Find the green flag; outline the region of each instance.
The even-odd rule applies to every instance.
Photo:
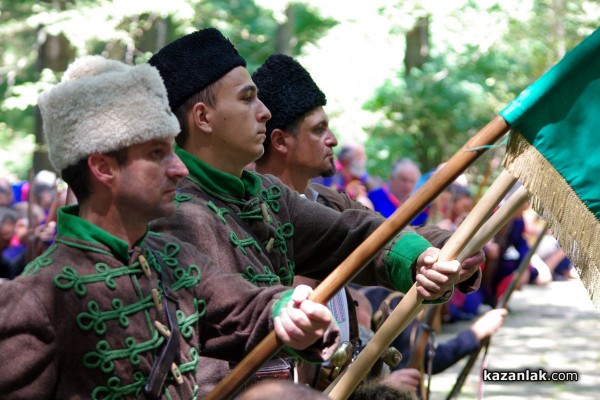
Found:
[[[516,176],[531,194],[532,206],[550,225],[561,246],[574,264],[596,308],[600,309],[600,183],[595,180],[600,178],[600,29],[597,29],[506,107],[500,114],[513,128],[504,162],[505,167]]]

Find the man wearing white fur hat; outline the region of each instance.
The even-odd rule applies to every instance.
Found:
[[[146,226],[150,220],[173,214],[176,182],[189,172],[172,150],[173,140],[181,128],[169,108],[164,85],[157,71],[149,65],[130,66],[97,56],[83,57],[70,66],[60,83],[40,97],[39,102],[49,146],[50,159],[77,196],[79,204],[59,210],[58,234],[53,245],[41,256],[28,265],[22,276],[3,285],[0,294],[0,352],[4,360],[0,365],[0,398],[5,399],[153,398],[192,399],[198,395],[197,373],[199,353],[232,361],[239,360],[273,328],[284,343],[312,360],[321,360],[332,352],[324,343],[334,344],[337,332],[329,330],[331,315],[325,307],[307,300],[310,289],[304,286],[292,292],[281,286],[258,288],[235,275],[224,273],[191,246],[168,235],[149,232]],[[317,346],[311,345],[326,332],[331,332]]]

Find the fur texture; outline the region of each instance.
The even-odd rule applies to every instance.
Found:
[[[246,61],[238,52],[234,45],[215,28],[206,28],[184,36],[165,46],[150,59],[149,63],[158,69],[165,82],[171,108],[174,111],[193,95],[199,92],[238,66],[246,67]]]
[[[179,123],[169,108],[166,90],[160,75],[156,69],[148,64],[133,66],[99,56],[87,56],[79,59],[69,66],[60,83],[40,96],[38,101],[43,121],[43,127],[48,143],[50,160],[56,169],[61,170],[96,152],[105,153],[148,141],[154,139],[175,136],[180,132]]]
[[[258,97],[272,113],[272,118],[266,123],[267,131],[267,145],[273,129],[282,129],[309,111],[317,107],[326,105],[326,97],[313,80],[310,74],[294,59],[284,54],[276,54],[269,57],[265,62],[251,77],[258,88]]]

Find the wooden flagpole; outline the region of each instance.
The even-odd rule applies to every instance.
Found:
[[[486,150],[486,146],[492,144],[509,130],[509,126],[502,117],[497,116],[491,121],[474,136],[438,171],[388,219],[383,223],[329,275],[314,291],[310,299],[323,305],[338,291],[355,277],[360,271],[376,254],[383,247],[449,184],[453,181]],[[265,362],[276,354],[283,347],[273,330],[230,372],[205,399],[210,400],[220,400],[232,398],[259,368]],[[408,312],[414,317],[419,310],[419,306]],[[409,291],[414,296],[416,301],[416,288],[414,287]]]
[[[416,283],[403,298],[356,359],[325,392],[330,397],[335,400],[347,399],[361,381],[377,359],[389,345],[407,326],[421,308],[423,299],[416,293]],[[480,200],[443,247],[438,258],[441,262],[456,259],[463,260],[467,256],[458,257],[464,254],[462,250],[491,213],[505,196],[517,180],[509,173],[504,171]]]
[[[522,275],[529,264],[533,255],[539,246],[545,234],[548,225],[545,223],[541,232],[533,246],[529,250],[526,257],[521,262],[508,288],[496,307],[497,308],[505,308]],[[491,337],[486,338],[482,339],[477,349],[476,349],[471,353],[446,399],[447,400],[455,399],[459,394],[482,349],[485,349],[485,354],[490,344]],[[525,202],[524,200],[521,205]]]

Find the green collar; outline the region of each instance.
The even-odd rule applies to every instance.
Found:
[[[125,261],[129,260],[129,247],[128,243],[107,232],[86,220],[79,217],[79,205],[73,205],[60,208],[58,211],[58,216],[57,231],[59,236],[63,238],[69,238],[81,240],[108,247],[114,255]],[[135,244],[141,244],[146,235],[145,235]],[[95,249],[89,248],[93,251]]]
[[[214,193],[226,194],[237,199],[242,199],[256,196],[261,185],[260,179],[254,174],[244,170],[240,178],[213,168],[179,146],[175,144],[175,153],[179,156],[190,172],[188,178],[204,189]]]

